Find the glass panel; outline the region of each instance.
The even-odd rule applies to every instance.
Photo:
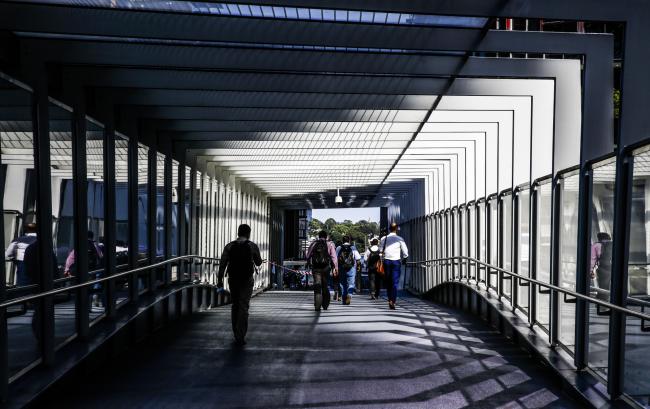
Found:
[[[115,138],[115,194],[116,240],[115,245],[116,263],[118,271],[124,270],[128,269],[128,252],[131,247],[129,241],[129,223],[128,200],[128,146],[129,142],[127,137],[116,133]],[[124,279],[116,281],[116,303],[119,304],[127,300],[129,295],[128,288],[128,279]]]
[[[614,213],[614,192],[616,172],[616,163],[611,160],[605,163],[594,165],[593,174],[590,222],[591,240],[591,253],[589,269],[590,294],[606,301],[610,299],[609,294],[612,260],[612,241]],[[589,347],[588,359],[590,367],[606,376],[608,363],[609,316],[599,313],[601,309],[589,303],[589,325],[588,329],[589,337]]]
[[[179,211],[179,193],[180,189],[179,182],[179,164],[177,160],[172,160],[172,201],[171,236],[171,256],[179,256],[179,233],[178,229]]]
[[[552,206],[552,186],[550,181],[541,185],[536,189],[537,201],[536,242],[536,279],[550,284],[551,254]],[[535,320],[544,328],[548,330],[549,321],[550,295],[543,293],[547,290],[537,287],[536,314]]]
[[[192,172],[190,167],[186,167],[185,170],[185,188],[184,186],[185,204],[184,214],[185,220],[185,241],[186,247],[183,251],[187,254],[191,254],[191,229],[192,227],[190,222],[191,204],[191,195],[192,191],[191,186],[191,178]]]
[[[70,283],[75,275],[74,234],[74,188],[72,170],[72,113],[53,103],[49,103],[49,110],[51,177],[51,190],[54,255],[56,262],[54,270],[55,287],[61,287]],[[55,311],[55,346],[60,344],[76,333],[75,305],[74,293],[66,293],[58,296],[54,305]]]
[[[469,207],[469,233],[468,237],[469,241],[469,257],[473,258],[477,258],[476,249],[476,207],[473,205]],[[476,278],[476,265],[472,263],[470,269],[470,277]]]
[[[629,246],[627,278],[628,296],[626,300],[626,307],[638,310],[642,310],[647,314],[650,310],[650,162],[650,151],[645,149],[634,155],[631,221],[629,232]],[[650,323],[646,321],[642,322],[637,318],[627,317],[625,328],[625,350],[624,391],[637,399],[645,406],[650,406],[650,385],[648,359],[650,355]]]
[[[498,265],[498,210],[497,199],[495,198],[489,200],[489,214],[490,218],[488,226],[489,232],[489,264],[494,265]],[[495,288],[497,287],[497,274],[490,274],[488,281],[490,287]]]
[[[522,276],[526,277],[530,276],[529,266],[530,260],[530,190],[526,187],[518,193],[518,216],[517,227],[518,249],[517,273]],[[527,311],[529,302],[529,286],[520,286],[518,288],[518,305]]]
[[[452,213],[453,219],[453,255],[456,256],[460,255],[460,234],[461,236],[460,227],[460,223],[459,212],[456,208]],[[459,272],[459,267],[457,261],[454,261],[453,268],[453,278],[458,278],[460,273]]]
[[[478,226],[479,242],[479,250],[478,259],[484,262],[487,262],[487,249],[486,220],[486,206],[485,202],[481,202],[478,204],[479,222]],[[486,269],[482,268],[479,271],[479,280],[485,280]]]
[[[558,282],[561,287],[575,291],[576,277],[577,249],[578,221],[578,197],[579,175],[574,173],[573,175],[560,178],[561,199],[559,219],[559,262]],[[564,297],[560,297],[559,327],[559,340],[572,351],[575,343],[575,304],[562,302]]]
[[[105,264],[104,251],[104,159],[103,151],[104,141],[104,128],[95,122],[87,120],[86,141],[87,182],[88,230],[89,246],[89,258],[88,271],[91,279],[102,277]],[[91,320],[100,316],[104,311],[104,293],[102,284],[97,284],[90,290],[91,302],[91,309],[90,316]]]
[[[462,256],[467,256],[467,211],[465,208],[461,208],[459,212],[458,229],[459,252],[458,254]],[[460,271],[460,277],[466,277],[468,272],[466,263],[463,261],[459,261]]]
[[[164,256],[165,233],[164,219],[165,219],[164,196],[164,179],[165,155],[158,152],[156,155],[156,241],[155,245],[156,251],[156,258]]]
[[[512,195],[508,194],[501,199],[502,213],[501,224],[502,232],[501,267],[508,271],[512,271]],[[504,273],[502,282],[503,288],[503,292],[506,297],[511,297],[512,285],[512,280]]]
[[[149,248],[148,223],[148,208],[149,204],[148,195],[149,178],[148,165],[149,147],[138,143],[138,243],[138,259],[141,260],[147,259]]]
[[[34,211],[36,204],[36,176],[34,168],[31,97],[30,93],[0,79],[0,105],[13,115],[0,121],[0,139],[2,151],[2,170],[1,179],[4,186],[3,208],[5,256],[7,295],[8,299],[40,292],[39,277],[31,277],[27,272],[24,265],[25,248],[36,239],[35,225],[36,221]],[[7,312],[8,348],[8,356],[9,376],[13,375],[41,357],[32,325],[34,318],[34,306],[26,304],[18,306],[9,308]]]

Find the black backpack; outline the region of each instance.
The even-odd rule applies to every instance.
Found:
[[[326,268],[330,266],[330,260],[327,243],[323,240],[319,239],[315,245],[311,255],[311,260],[310,260],[312,267],[321,269]]]
[[[338,260],[339,268],[343,271],[349,271],[355,264],[354,256],[352,248],[350,245],[342,245],[339,253]]]
[[[88,258],[88,272],[95,270],[99,268],[101,264],[99,255],[96,247],[94,241],[88,240],[87,250]]]
[[[367,266],[372,269],[375,269],[375,267],[378,261],[380,261],[380,252],[379,250],[375,251],[370,250],[370,253],[367,260],[366,261]]]
[[[237,241],[232,242],[229,250],[228,275],[232,280],[243,281],[253,276],[254,272],[254,264],[252,255],[252,251],[249,240],[243,241],[245,242]]]

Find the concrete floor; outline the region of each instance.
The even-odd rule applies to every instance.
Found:
[[[397,311],[390,311],[384,301],[369,301],[365,295],[354,296],[351,306],[332,305],[328,311],[315,313],[311,294],[298,292],[270,292],[254,298],[252,304],[248,344],[242,349],[233,346],[228,307],[197,314],[184,323],[158,334],[156,338],[119,357],[110,365],[89,376],[74,390],[60,390],[48,403],[48,407],[83,408],[363,408],[565,408],[578,407],[560,391],[551,374],[525,353],[477,318],[408,296],[401,297]]]

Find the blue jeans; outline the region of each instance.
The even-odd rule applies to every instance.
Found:
[[[387,292],[388,300],[395,302],[397,297],[397,289],[398,289],[401,271],[401,260],[385,260],[384,263],[386,278]]]
[[[342,289],[341,293],[342,295],[342,302],[345,303],[345,299],[347,295],[355,291],[356,266],[352,268],[341,276],[339,282],[340,280],[340,285]]]

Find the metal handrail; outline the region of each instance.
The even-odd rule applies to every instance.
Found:
[[[454,256],[450,257],[421,261],[407,262],[408,265],[424,265],[447,261],[467,261],[475,263],[508,275],[515,278],[558,292],[595,304],[633,316],[643,320],[650,320],[650,315],[639,312],[579,293],[547,283],[538,280],[523,276],[517,274],[499,267],[491,265],[471,257],[463,256]],[[450,280],[453,281],[461,281],[459,280]]]
[[[13,299],[0,304],[0,309],[5,309],[12,306],[62,293],[66,293],[74,290],[92,286],[96,284],[116,279],[121,277],[135,274],[160,267],[187,259],[206,259],[219,261],[218,258],[207,257],[196,255],[185,255],[165,260],[160,262],[119,273],[110,276],[88,281],[82,283],[55,289],[39,293]]]

